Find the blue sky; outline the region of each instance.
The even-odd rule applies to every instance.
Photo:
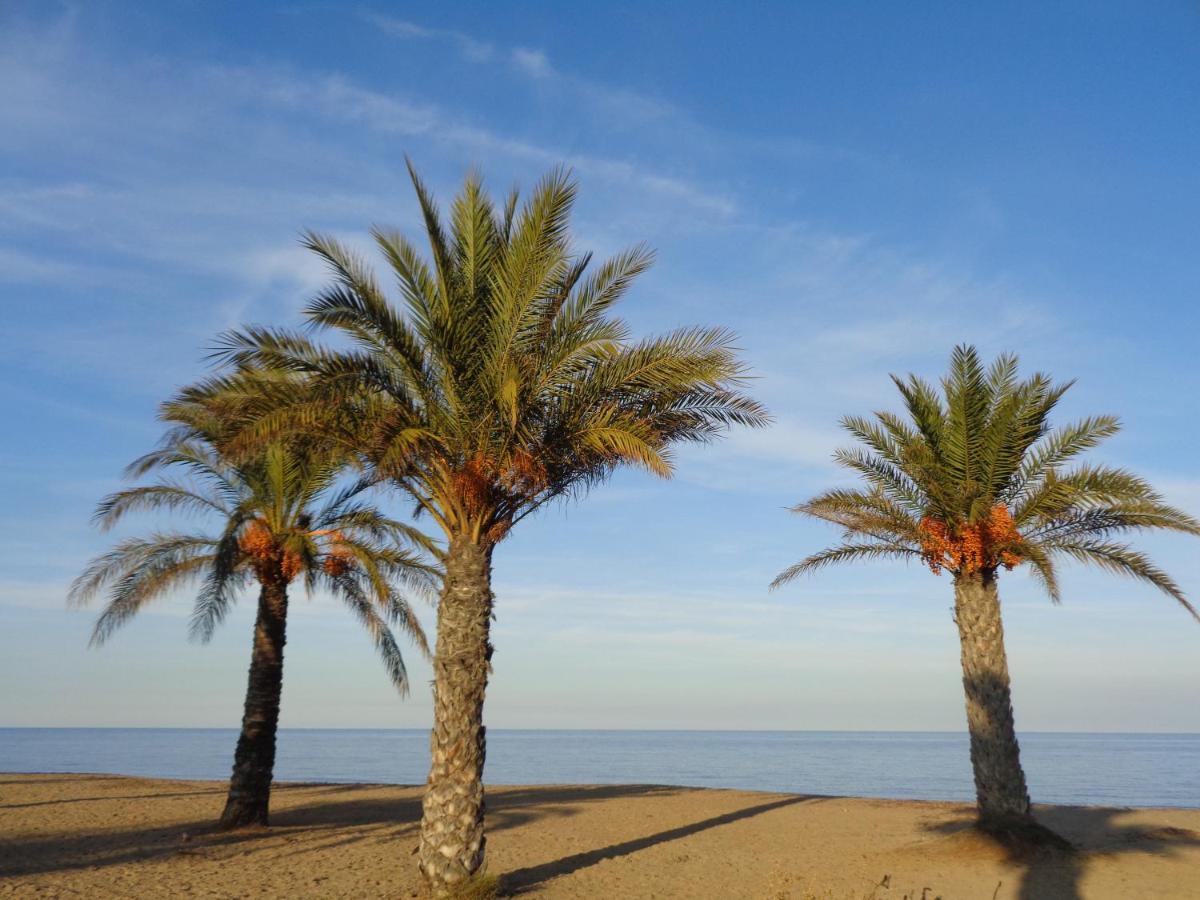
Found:
[[[1077,379],[1061,416],[1118,412],[1127,426],[1096,458],[1138,469],[1189,510],[1200,512],[1197,231],[1200,14],[1194,4],[762,4],[722,10],[713,3],[296,5],[29,3],[0,8],[0,390],[7,424],[1,434],[0,725],[237,725],[250,641],[250,602],[204,647],[186,642],[187,596],[164,599],[99,650],[85,649],[94,610],[67,610],[64,589],[86,560],[110,542],[88,526],[93,503],[118,485],[122,466],[157,440],[156,402],[201,373],[215,332],[242,322],[293,324],[323,271],[296,246],[299,230],[313,227],[364,245],[372,222],[414,230],[416,209],[401,166],[407,152],[444,199],[475,165],[498,193],[565,161],[579,177],[578,243],[603,255],[644,239],[660,256],[622,311],[641,333],[695,322],[735,328],[776,426],[682,454],[672,482],[626,473],[585,500],[527,521],[496,553],[497,651],[486,719],[495,727],[961,729],[964,724],[949,582],[917,567],[870,566],[831,572],[769,595],[765,586],[778,571],[835,536],[787,514],[784,507],[845,478],[830,465],[839,415],[895,407],[889,372],[939,375],[955,342],[1018,352],[1026,366]],[[1030,730],[1200,730],[1200,626],[1152,589],[1068,568],[1063,607],[1052,607],[1018,571],[1002,581],[1019,728]],[[426,726],[428,668],[409,654],[416,690],[399,703],[354,620],[325,597],[294,603],[283,711],[284,726]],[[1195,540],[1164,536],[1143,542],[1190,592],[1200,595],[1200,555]]]

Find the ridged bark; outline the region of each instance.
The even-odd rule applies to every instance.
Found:
[[[418,863],[435,896],[443,896],[482,867],[485,851],[483,774],[486,746],[482,715],[492,653],[489,635],[493,604],[491,585],[491,549],[461,537],[451,541],[445,561],[445,578],[439,604],[434,669],[434,723],[431,738],[431,768],[424,797]]]
[[[287,583],[282,574],[262,580],[241,733],[238,740],[227,802],[219,823],[225,829],[268,824],[270,787],[272,782],[283,673],[283,652],[286,639]]]
[[[1032,822],[1030,801],[1025,776],[1020,763],[1018,742],[1016,737],[999,596],[994,572],[981,572],[957,577],[955,584],[955,617],[959,632],[971,756],[981,824],[988,828],[1001,829],[1026,826]]]

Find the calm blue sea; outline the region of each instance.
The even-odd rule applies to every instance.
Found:
[[[972,800],[973,795],[966,734],[938,733],[490,730],[486,779],[495,784],[564,783],[645,783],[910,799]],[[1021,736],[1022,755],[1035,801],[1061,804],[1200,807],[1200,734],[1033,734]],[[0,729],[0,772],[88,772],[189,779],[219,779],[228,777],[237,731],[214,729]],[[282,730],[275,777],[285,781],[424,783],[428,763],[428,732],[421,730]]]

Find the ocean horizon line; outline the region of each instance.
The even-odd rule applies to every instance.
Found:
[[[867,729],[845,728],[841,729],[681,728],[520,727],[488,726],[488,732],[553,733],[708,734],[792,734],[909,735],[968,736],[967,730],[931,729]],[[239,726],[114,725],[0,725],[0,731],[237,731]],[[1017,729],[1018,735],[1077,736],[1113,736],[1198,737],[1200,731],[1120,730],[1055,730]],[[427,732],[431,726],[288,726],[278,728],[279,732]]]

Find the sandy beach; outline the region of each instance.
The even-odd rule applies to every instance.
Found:
[[[1080,854],[1018,861],[966,829],[972,810],[962,804],[890,801],[630,785],[497,787],[489,789],[489,868],[509,895],[563,898],[768,898],[775,900],[863,898],[1185,898],[1200,895],[1200,810],[1042,807],[1038,816],[1081,847]],[[420,788],[398,786],[282,784],[274,792],[272,828],[233,834],[213,833],[211,826],[225,797],[223,783],[54,774],[0,776],[0,896],[168,897],[421,897],[412,853],[420,807]]]

